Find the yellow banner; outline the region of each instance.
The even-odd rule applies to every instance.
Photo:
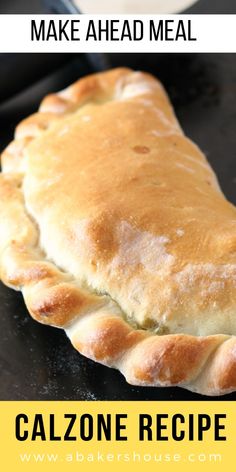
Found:
[[[165,471],[221,471],[225,469],[229,472],[234,469],[236,445],[236,419],[235,402],[215,401],[203,402],[98,402],[51,402],[5,402],[1,401],[0,406],[0,423],[1,469],[13,471],[85,471],[144,471],[155,471],[159,469]]]

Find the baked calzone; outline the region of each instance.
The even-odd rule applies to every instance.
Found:
[[[15,138],[2,154],[2,172],[0,176],[0,252],[1,279],[7,285],[22,292],[30,314],[42,323],[64,328],[75,348],[84,355],[101,363],[119,369],[130,384],[148,386],[179,386],[207,395],[223,394],[236,390],[236,209],[223,196],[213,172],[199,148],[186,137],[180,127],[162,85],[151,75],[126,69],[113,70],[85,77],[61,92],[45,97],[37,113],[22,121],[16,129]]]

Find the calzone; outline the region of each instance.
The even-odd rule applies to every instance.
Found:
[[[21,291],[30,314],[42,323],[63,328],[74,346],[80,353],[105,365],[119,369],[131,384],[143,386],[178,386],[207,395],[220,395],[236,390],[236,209],[222,194],[215,175],[203,154],[183,133],[162,85],[152,75],[121,68],[85,77],[61,92],[47,96],[42,102],[38,112],[25,119],[17,126],[14,140],[2,154],[2,172],[0,176],[0,272],[2,281],[8,286]]]

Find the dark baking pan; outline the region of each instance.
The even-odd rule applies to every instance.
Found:
[[[235,14],[236,12],[236,7],[235,0],[198,0],[198,1],[186,10],[185,9],[184,13],[191,14]]]
[[[28,314],[20,294],[0,285],[0,399],[34,400],[39,399],[64,400],[193,400],[211,399],[177,388],[138,388],[128,385],[120,373],[95,363],[85,358],[74,350],[63,331],[44,326],[32,320]],[[236,73],[236,55],[225,54],[163,55],[121,54],[108,56],[112,66],[128,66],[149,71],[160,78],[166,87],[184,130],[204,151],[216,172],[226,195],[232,202],[236,203]],[[74,59],[69,64],[0,107],[0,144],[2,149],[12,137],[14,127],[20,119],[36,110],[42,96],[53,90],[57,90],[80,75],[84,75],[87,71]],[[236,400],[236,393],[219,398],[232,400]]]
[[[108,67],[106,56],[102,54],[60,54],[30,54],[32,53],[13,54],[0,54],[0,103],[10,98],[15,94],[19,93],[27,87],[38,81],[71,61],[72,57],[79,58],[77,62],[82,65],[83,74],[87,69],[87,73],[95,71],[100,71]],[[13,0],[10,2],[0,0],[0,14],[12,13],[43,14],[79,14],[79,10],[75,6],[71,0],[30,0],[32,1]]]

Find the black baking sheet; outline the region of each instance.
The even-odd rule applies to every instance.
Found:
[[[41,325],[31,319],[27,312],[20,294],[0,285],[0,400],[23,400],[156,400],[196,400],[211,399],[177,388],[138,388],[128,385],[120,373],[112,369],[104,367],[85,358],[74,350],[63,331]],[[150,71],[161,79],[167,89],[181,124],[187,135],[200,145],[218,175],[223,191],[232,202],[236,203],[236,55],[227,54],[161,55],[118,54],[108,57],[112,66],[123,65]],[[23,94],[0,106],[0,144],[1,150],[12,137],[14,127],[21,118],[36,110],[40,99],[48,92],[63,87],[86,72],[73,59],[73,63],[32,88],[28,88]],[[236,393],[219,399],[236,399]]]

